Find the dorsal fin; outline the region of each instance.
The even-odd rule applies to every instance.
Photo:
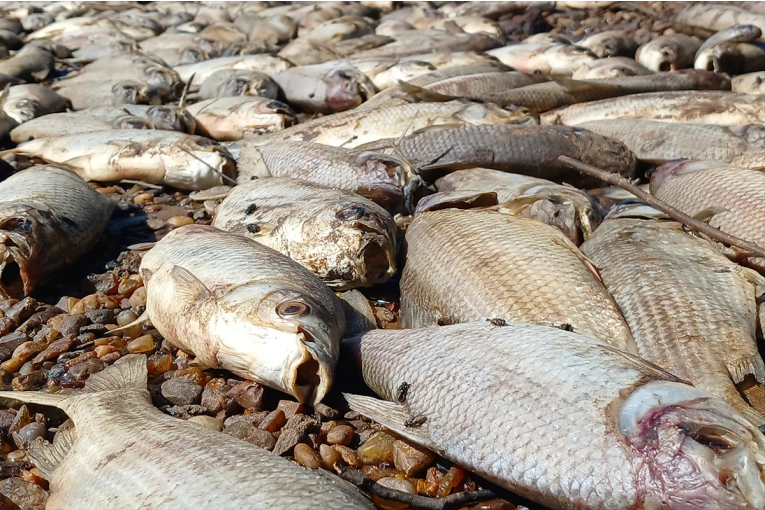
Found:
[[[137,355],[116,363],[101,372],[92,375],[86,380],[83,391],[91,393],[115,390],[125,388],[146,388],[147,384],[147,359],[145,355]]]

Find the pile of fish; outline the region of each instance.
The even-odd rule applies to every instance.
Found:
[[[765,318],[765,256],[746,242],[765,248],[765,8],[756,3],[530,1],[526,2],[32,2],[0,4],[0,326],[0,509],[259,509],[715,509],[765,510],[765,364],[759,350]],[[623,189],[569,167],[562,155],[621,178]],[[724,244],[717,232],[739,238]]]

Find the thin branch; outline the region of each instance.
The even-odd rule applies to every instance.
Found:
[[[653,207],[665,213],[673,219],[685,225],[690,229],[705,235],[713,240],[733,246],[745,251],[745,255],[754,255],[765,258],[765,249],[753,243],[725,233],[720,230],[682,212],[644,191],[619,174],[609,172],[566,156],[559,156],[558,160],[564,164],[586,174],[600,179],[610,184],[626,190]]]
[[[441,498],[432,498],[409,493],[393,489],[380,485],[370,478],[366,477],[358,470],[338,466],[341,477],[363,490],[383,499],[405,503],[413,507],[428,510],[447,510],[461,507],[467,504],[496,499],[497,495],[488,490],[481,490],[457,493]]]

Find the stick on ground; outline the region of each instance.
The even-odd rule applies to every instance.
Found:
[[[447,510],[461,507],[467,504],[496,499],[497,497],[494,493],[488,490],[482,490],[456,493],[442,498],[432,498],[404,492],[386,487],[363,475],[360,471],[339,466],[335,466],[340,470],[340,476],[360,488],[383,499],[405,503],[415,508],[430,510]]]
[[[559,156],[558,160],[567,165],[584,173],[600,179],[610,184],[626,190],[653,207],[665,213],[673,219],[685,225],[692,230],[705,235],[713,240],[736,247],[745,252],[745,256],[752,256],[765,257],[765,249],[756,244],[725,233],[720,230],[686,214],[647,193],[620,175],[609,172],[566,156]]]

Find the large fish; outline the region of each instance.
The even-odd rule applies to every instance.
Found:
[[[755,243],[765,247],[765,224],[761,218],[762,204],[765,199],[765,172],[738,167],[714,161],[672,161],[661,166],[651,175],[650,192],[658,198],[690,215],[696,215],[712,208],[723,209],[709,219],[709,224],[727,233]],[[765,259],[757,257],[747,257],[746,263],[765,273]]]
[[[349,343],[350,357],[359,361],[366,384],[385,400],[345,394],[351,408],[498,485],[551,508],[612,510],[635,509],[762,509],[765,505],[765,484],[762,480],[765,451],[765,439],[755,426],[729,404],[704,391],[682,383],[654,365],[593,339],[555,328],[511,323],[501,326],[484,322],[425,329],[369,331]],[[402,404],[397,401],[398,389],[405,381],[409,389]]]
[[[567,325],[577,332],[599,338],[620,348],[635,351],[634,343],[628,327],[617,306],[600,281],[594,268],[573,243],[557,229],[532,219],[493,209],[444,209],[417,213],[406,231],[406,261],[401,280],[401,322],[404,327],[419,327],[498,318],[510,321]]]
[[[284,254],[310,270],[332,288],[346,289],[377,284],[388,280],[396,271],[396,225],[391,215],[377,204],[352,192],[329,188],[297,179],[275,177],[254,180],[237,185],[216,209],[212,226],[253,239]]]
[[[751,374],[761,383],[765,380],[765,365],[758,352],[755,336],[757,324],[757,299],[765,290],[765,279],[749,269],[743,268],[727,259],[708,241],[688,234],[679,222],[651,218],[662,213],[647,206],[630,204],[615,208],[580,249],[595,262],[607,288],[616,301],[630,327],[641,357],[660,366],[669,372],[725,400],[759,425],[765,423],[765,418],[754,411],[742,398],[735,385]]]
[[[737,25],[753,25],[765,32],[765,15],[750,12],[737,6],[704,2],[697,4],[692,4],[678,13],[675,17],[674,22],[683,28],[703,37],[707,37],[718,31]]]
[[[140,269],[147,291],[146,311],[153,325],[172,344],[195,354],[205,366],[225,368],[238,375],[293,395],[300,401],[312,404],[320,402],[331,386],[345,320],[339,300],[317,276],[282,254],[253,240],[209,226],[189,225],[172,231],[153,247],[143,258]]]
[[[177,66],[173,68],[184,82],[192,81],[191,86],[191,90],[197,90],[205,80],[216,71],[224,69],[229,69],[250,70],[262,72],[270,76],[275,73],[285,70],[292,65],[283,59],[264,54],[258,54],[256,55],[247,55],[215,58],[193,64],[183,65]]]
[[[317,65],[291,68],[274,74],[272,78],[281,89],[288,102],[307,113],[330,113],[348,110],[357,106],[376,92],[375,87],[368,77],[355,68],[347,65]]]
[[[50,482],[51,494],[45,507],[52,510],[74,508],[164,508],[168,510],[238,508],[263,510],[280,507],[309,510],[317,507],[350,510],[375,508],[353,486],[320,470],[307,470],[266,450],[230,436],[167,415],[154,407],[147,389],[146,357],[141,355],[114,365],[88,379],[83,390],[75,393],[3,392],[2,397],[20,401],[58,407],[73,420],[60,427],[52,445],[43,441],[34,442],[29,448],[29,456]],[[141,483],[136,485],[136,476],[140,476]]]
[[[0,184],[0,236],[3,241],[0,251],[0,295],[19,299],[29,294],[58,271],[76,260],[94,246],[106,226],[116,203],[99,194],[76,174],[68,170],[52,166],[35,166],[11,176]]]
[[[293,124],[295,120],[295,114],[285,103],[272,99],[246,95],[240,96],[220,97],[199,102],[187,107],[187,111],[194,117],[197,133],[221,141],[241,140],[246,134],[253,133],[257,134],[268,133],[281,130]]]
[[[570,44],[550,43],[522,43],[494,49],[487,52],[487,54],[494,56],[504,64],[522,72],[547,74],[565,76],[570,76],[582,66],[597,59],[596,55],[588,49]]]
[[[233,160],[225,149],[207,138],[172,131],[122,129],[39,139],[19,144],[13,152],[36,157],[53,164],[64,164],[76,171],[86,181],[118,181],[124,179],[133,179],[155,184],[163,184],[182,189],[203,189],[223,184],[225,176],[234,177],[235,167]]]
[[[655,72],[661,72],[693,67],[694,58],[701,44],[698,40],[683,34],[676,33],[657,37],[642,45],[636,50],[635,60],[642,65]]]
[[[765,46],[762,42],[752,43],[745,43],[727,42],[704,49],[697,53],[694,63],[695,69],[704,69],[721,73],[736,74],[748,73],[765,70]]]

